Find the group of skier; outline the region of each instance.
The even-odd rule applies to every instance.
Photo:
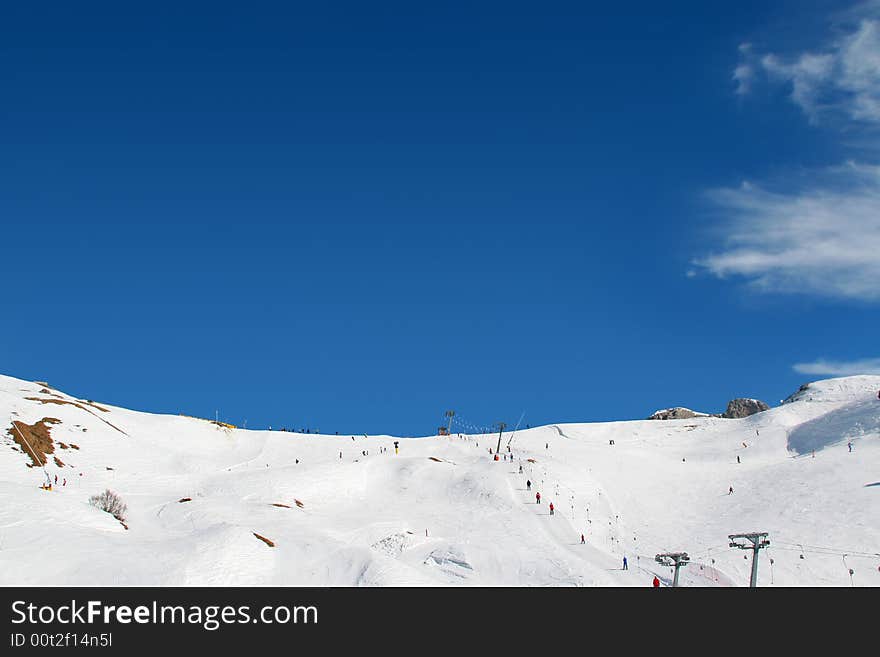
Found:
[[[661,583],[658,576],[654,575],[652,582],[652,588],[659,588]],[[542,498],[540,491],[535,491],[535,501],[540,506]],[[552,501],[548,504],[549,510],[549,515],[553,516],[555,512],[555,507]],[[622,562],[622,570],[628,570],[628,561],[625,555]],[[526,487],[527,491],[531,491],[532,487],[531,479],[526,479]],[[580,536],[580,544],[585,545],[586,543],[586,539],[585,534],[581,533]],[[519,466],[519,473],[522,474],[523,470],[522,463]],[[545,444],[545,449],[549,449],[549,443]],[[731,486],[728,494],[732,494],[733,490]],[[740,461],[739,456],[738,458],[738,464]]]

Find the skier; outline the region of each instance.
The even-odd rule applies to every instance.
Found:
[[[737,455],[737,463],[740,464],[741,462],[740,457],[741,456]]]
[[[519,472],[521,475],[523,471],[522,466],[520,463],[519,468]]]
[[[66,486],[66,478],[64,478],[63,481],[62,486]]]
[[[56,475],[54,477],[54,484],[57,485],[58,478],[56,473]]]
[[[730,485],[728,495],[732,494],[733,491],[733,487],[731,486]]]
[[[581,534],[581,544],[585,544],[585,538],[584,534]]]
[[[541,497],[540,492],[537,492],[536,495],[536,504],[540,504]]]
[[[545,443],[545,449],[549,449],[549,443]]]
[[[627,559],[624,555],[623,560],[623,570],[628,570],[628,564]]]
[[[530,480],[527,480],[526,485],[527,486],[527,490],[530,490],[531,488],[531,484]]]
[[[551,502],[549,506],[549,511],[551,516],[554,515],[554,506],[552,502]]]
[[[660,582],[657,576],[655,574],[655,577],[653,579],[652,586],[655,588],[659,588],[660,586]]]
[[[852,443],[850,440],[847,444],[849,452],[852,452]]]

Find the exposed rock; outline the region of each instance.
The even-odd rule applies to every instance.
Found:
[[[756,399],[742,398],[732,399],[728,404],[726,411],[720,416],[724,418],[743,418],[769,409],[768,405],[762,401]]]
[[[7,430],[7,434],[18,444],[22,452],[29,456],[32,462],[28,467],[43,466],[48,463],[47,454],[54,454],[54,444],[50,432],[50,425],[58,424],[62,421],[56,418],[46,417],[32,425],[16,420],[12,421],[12,427]]]
[[[780,403],[784,404],[791,403],[795,401],[798,401],[809,398],[809,394],[811,383],[806,383],[801,385],[797,391],[789,396]]]
[[[707,414],[697,412],[687,408],[681,407],[673,407],[675,408],[662,409],[655,412],[646,419],[653,420],[686,419],[697,417],[707,417]]]
[[[768,405],[760,400],[744,398],[737,398],[729,402],[726,411],[721,414],[710,414],[694,411],[685,407],[676,407],[658,410],[648,417],[649,420],[665,420],[686,419],[704,417],[711,417],[732,419],[737,418],[743,418],[769,409]]]

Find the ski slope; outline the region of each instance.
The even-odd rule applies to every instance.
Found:
[[[741,420],[704,417],[679,420],[550,425],[502,435],[515,460],[494,461],[488,450],[495,447],[498,435],[454,435],[402,439],[389,436],[334,436],[234,429],[196,418],[143,413],[78,399],[37,383],[0,376],[0,412],[4,416],[0,460],[0,585],[614,586],[650,586],[654,574],[671,586],[672,571],[654,561],[656,553],[686,550],[693,560],[680,574],[683,586],[747,586],[752,553],[728,547],[730,533],[769,531],[770,547],[759,554],[759,586],[879,586],[880,572],[880,377],[852,377],[816,382],[771,410]],[[30,425],[46,417],[58,420],[50,429],[54,448],[45,467],[57,487],[41,491],[45,476],[7,432],[14,420]],[[89,497],[107,488],[117,492],[128,505],[125,525],[89,504]],[[630,569],[620,569],[625,555]]]

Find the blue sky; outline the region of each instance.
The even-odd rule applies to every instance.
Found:
[[[0,327],[0,372],[48,382],[72,394],[150,411],[219,416],[235,424],[410,435],[432,433],[448,407],[475,425],[560,422],[639,418],[671,404],[717,413],[735,395],[776,402],[807,380],[838,374],[879,372],[880,174],[876,129],[880,123],[880,10],[875,2],[847,5],[827,2],[631,3],[620,9],[605,3],[205,3],[182,2],[163,7],[100,3],[3,6],[0,15],[0,202],[4,249],[0,270],[6,313]]]

